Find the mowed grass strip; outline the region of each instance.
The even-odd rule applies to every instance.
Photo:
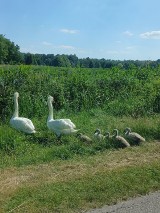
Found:
[[[120,169],[120,168],[115,171],[111,171],[88,176],[72,181],[56,183],[45,183],[39,186],[35,187],[24,187],[18,190],[16,194],[5,204],[5,211],[10,211],[13,209],[17,210],[14,212],[80,212],[86,210],[90,208],[95,208],[100,206],[104,204],[108,204],[115,203],[120,200],[135,196],[139,194],[145,194],[151,190],[160,189],[160,167],[159,162],[155,162],[150,165],[146,165],[137,167],[132,167]]]
[[[94,156],[66,161],[56,161],[49,164],[8,169],[2,171],[2,175],[0,179],[1,192],[2,197],[0,199],[1,212],[72,212],[82,212],[88,209],[99,207],[106,204],[112,204],[125,199],[141,194],[145,194],[155,190],[160,189],[160,142],[155,142],[153,143],[148,143],[142,146],[116,151],[107,152]],[[5,186],[8,177],[10,177],[10,185],[7,192]]]

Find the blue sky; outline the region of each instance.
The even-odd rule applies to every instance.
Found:
[[[160,0],[44,0],[0,0],[0,34],[3,34],[7,38],[19,45],[22,52],[40,53],[49,54],[75,54],[80,58],[84,58],[88,57],[93,58],[98,58],[126,60],[130,59],[137,60],[156,60],[160,58]]]

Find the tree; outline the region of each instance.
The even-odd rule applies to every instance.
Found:
[[[22,57],[20,52],[19,51],[19,46],[14,44],[14,42],[9,42],[8,45],[8,53],[7,60],[9,64],[14,64],[18,63],[22,61]]]
[[[0,63],[3,64],[3,63],[8,64],[14,64],[21,63],[22,61],[22,56],[19,50],[19,46],[14,44],[14,42],[12,42],[8,39],[6,39],[4,35],[0,34]]]
[[[55,56],[54,61],[54,66],[61,67],[70,67],[71,65],[70,61],[69,60],[66,55],[59,55],[59,54]]]
[[[69,55],[68,58],[70,62],[72,67],[77,67],[79,65],[78,62],[79,61],[78,57],[74,54],[75,55]]]
[[[25,53],[24,61],[26,65],[30,65],[35,63],[34,62],[33,56],[34,58],[33,54],[27,53],[26,55]]]
[[[8,48],[7,50],[6,38],[5,40],[4,35],[0,35],[0,64],[6,63],[7,62]]]

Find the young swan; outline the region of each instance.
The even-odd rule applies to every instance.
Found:
[[[85,135],[81,133],[78,133],[76,137],[81,141],[87,143],[88,144],[92,143],[92,139]]]
[[[113,137],[113,135],[110,135],[110,132],[106,132],[105,134],[105,138],[108,139],[112,139]]]
[[[94,133],[94,137],[95,139],[100,141],[105,139],[105,137],[102,133],[101,135],[101,130],[100,129],[96,129]]]
[[[60,140],[62,135],[69,135],[77,132],[78,130],[76,128],[75,124],[69,119],[54,119],[53,116],[53,105],[52,107],[53,98],[52,96],[48,96],[48,103],[49,113],[47,121],[47,125],[48,129],[54,132],[59,140]]]
[[[142,137],[142,136],[135,132],[131,132],[131,128],[128,127],[124,130],[125,134],[126,137],[134,142],[136,142],[138,145],[140,142],[144,142],[145,140],[146,139]]]
[[[113,137],[114,138],[119,142],[121,143],[126,147],[130,147],[130,144],[124,139],[126,138],[122,138],[124,137],[118,135],[118,131],[119,130],[115,129],[114,128],[113,133],[115,133]]]
[[[19,117],[19,107],[18,102],[19,94],[20,93],[16,92],[14,94],[14,108],[15,110],[13,115],[11,119],[10,120],[10,125],[14,128],[25,133],[31,134],[36,132],[35,129],[35,128],[31,120],[27,118],[21,117]]]
[[[118,145],[120,144],[116,143],[115,144],[114,135],[111,135],[110,132],[107,132],[104,134],[106,143],[106,148],[118,148]]]

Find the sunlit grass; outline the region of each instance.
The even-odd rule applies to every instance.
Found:
[[[56,136],[48,130],[46,123],[46,118],[41,118],[40,120],[32,119],[37,129],[37,133],[34,135],[29,135],[19,132],[8,125],[1,125],[0,128],[0,167],[11,166],[17,166],[49,162],[55,159],[60,159],[65,160],[73,158],[77,155],[82,156],[96,155],[96,153],[101,152],[107,149],[114,149],[116,146],[109,145],[107,139],[101,142],[97,142],[94,138],[94,132],[96,128],[102,129],[101,130],[104,135],[107,130],[112,133],[113,129],[117,128],[120,135],[124,136],[124,132],[123,132],[126,127],[130,127],[133,131],[137,132],[147,139],[146,141],[158,140],[160,137],[160,131],[159,116],[146,117],[140,118],[135,119],[127,117],[119,117],[109,116],[105,111],[98,109],[100,110],[92,110],[89,112],[83,112],[75,114],[70,114],[65,117],[64,112],[61,113],[64,115],[58,114],[55,116],[58,118],[63,117],[67,118],[70,117],[80,131],[85,134],[92,138],[93,142],[90,146],[78,140],[75,136],[77,135],[67,136],[62,136],[62,140],[61,144],[57,142]]]
[[[93,143],[89,145],[85,144],[77,139],[74,135],[70,136],[63,136],[61,144],[57,143],[55,135],[47,129],[46,122],[46,118],[36,119],[32,119],[38,131],[35,135],[27,135],[11,128],[8,124],[0,126],[0,144],[1,148],[0,153],[0,170],[1,174],[0,181],[1,192],[0,201],[0,211],[5,212],[11,211],[26,212],[24,211],[37,212],[78,212],[81,210],[98,207],[105,204],[112,204],[123,199],[140,194],[144,194],[150,191],[160,189],[160,169],[159,165],[160,159],[160,142],[154,142],[159,139],[159,115],[134,119],[130,117],[117,117],[109,115],[101,109],[74,114],[67,114],[67,117],[71,118],[77,126],[80,131],[92,138],[96,128],[100,128],[104,134],[106,130],[112,132],[113,128],[118,128],[121,135],[123,135],[123,130],[128,126],[142,135],[146,138],[146,142],[140,146],[135,146],[125,149],[116,149],[115,146],[108,146],[108,141],[97,142],[93,138]],[[65,112],[60,112],[56,114],[56,118],[66,117]]]
[[[110,69],[74,69],[28,66],[11,66],[0,68],[0,170],[0,212],[10,212],[79,212],[83,210],[100,206],[104,204],[111,204],[123,199],[140,194],[144,194],[153,190],[160,189],[160,163],[160,148],[159,144],[160,136],[160,129],[159,84],[159,68],[153,69],[149,68],[145,68],[137,70],[122,70],[118,68]],[[58,143],[55,135],[48,130],[46,123],[48,113],[47,98],[48,94],[54,96],[55,101],[54,106],[54,118],[70,118],[76,125],[77,129],[88,136],[93,140],[92,144],[86,144],[78,140],[75,135],[67,136],[62,136],[62,142]],[[146,138],[146,142],[138,146],[134,146],[124,149],[119,148],[114,140],[111,142],[107,140],[99,142],[95,140],[93,136],[94,132],[98,127],[104,135],[107,130],[112,134],[113,129],[117,128],[120,135],[124,136],[124,129],[129,126],[133,131],[137,132]],[[20,93],[19,104],[19,115],[29,118],[33,121],[37,132],[35,135],[28,135],[11,128],[9,124],[9,120],[13,113],[13,94],[16,90]]]
[[[106,152],[105,155],[100,154],[95,157],[77,159],[63,163],[62,161],[54,162],[52,164],[44,165],[40,165],[36,167],[23,168],[18,171],[13,171],[11,176],[9,169],[6,175],[10,176],[10,180],[11,184],[9,193],[4,187],[4,197],[0,201],[2,204],[1,208],[3,208],[6,212],[15,209],[19,212],[29,211],[32,212],[78,212],[93,208],[99,207],[105,204],[112,204],[122,200],[152,191],[160,189],[160,163],[159,155],[160,149],[159,145],[153,145],[154,149],[152,146],[141,147],[131,149],[130,151],[124,150],[110,154]],[[156,150],[155,156],[150,157],[148,156],[153,154],[153,150]],[[17,185],[13,182],[17,179]],[[8,180],[4,181],[6,186]]]

